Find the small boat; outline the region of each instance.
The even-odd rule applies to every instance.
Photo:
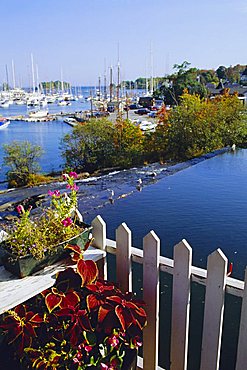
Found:
[[[64,120],[65,124],[66,123],[73,127],[77,125],[78,123],[79,122],[75,119],[70,117],[66,118]]]
[[[0,117],[0,129],[4,129],[5,128],[10,124],[10,120],[6,119],[8,118]]]
[[[60,106],[68,106],[72,104],[68,101],[62,100],[63,101],[59,101],[58,104]]]
[[[8,108],[10,104],[9,105],[9,101],[1,101],[0,103],[0,107],[3,108]]]
[[[38,111],[29,112],[29,117],[32,118],[38,119],[39,118],[43,118],[47,117],[49,113],[48,114],[48,110],[36,110]]]

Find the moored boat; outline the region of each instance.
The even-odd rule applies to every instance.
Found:
[[[0,129],[4,129],[5,128],[10,124],[10,120],[8,120],[8,119],[4,117],[0,117]]]

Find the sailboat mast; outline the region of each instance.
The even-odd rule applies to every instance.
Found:
[[[13,85],[14,90],[16,88],[15,73],[14,62],[12,58],[12,70],[13,84]]]
[[[113,80],[112,69],[112,65],[110,68],[110,84],[109,88],[110,92],[110,103],[112,100],[113,86]]]
[[[36,63],[36,74],[37,88],[39,94],[40,92],[39,77],[38,70],[38,66]]]
[[[64,92],[64,88],[63,75],[63,71],[61,67],[61,89],[63,94]]]
[[[154,88],[153,79],[153,56],[152,45],[151,43],[150,50],[150,61],[151,67],[150,65],[151,69],[150,82],[150,94],[153,95]]]
[[[8,74],[8,70],[7,63],[5,67],[6,67],[6,84],[7,82],[6,89],[8,92],[9,88],[9,81]]]
[[[99,84],[99,101],[101,97],[101,77],[100,75],[98,80]]]
[[[32,75],[33,90],[33,93],[35,93],[35,81],[34,68],[34,64],[33,55],[31,52],[31,61]]]

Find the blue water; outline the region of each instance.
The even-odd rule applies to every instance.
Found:
[[[72,128],[60,119],[59,121],[45,122],[31,122],[11,121],[10,125],[7,128],[0,130],[0,182],[5,180],[7,168],[3,168],[3,159],[4,153],[3,148],[3,144],[8,144],[15,140],[23,141],[26,140],[36,145],[41,145],[44,151],[44,155],[40,158],[39,162],[42,172],[60,171],[63,164],[63,160],[61,156],[61,152],[59,148],[61,140],[64,136],[66,134],[72,131]],[[91,103],[85,99],[95,92],[95,88],[89,87],[83,87],[78,91],[83,94],[83,99],[76,101],[71,101],[71,106],[58,106],[56,103],[47,105],[44,109],[48,109],[50,114],[62,112],[65,113],[79,112],[91,109]],[[27,116],[28,111],[26,106],[14,105],[10,105],[9,108],[0,108],[0,115],[5,117],[22,116]],[[132,90],[132,93],[141,95],[144,90]],[[72,87],[72,93],[75,93],[75,89]],[[1,189],[5,186],[0,186]]]
[[[173,246],[184,238],[189,242],[193,249],[193,264],[201,267],[206,268],[207,256],[217,248],[221,248],[224,253],[233,264],[233,277],[244,278],[244,270],[247,263],[247,250],[246,246],[247,232],[246,224],[247,204],[247,150],[238,150],[234,153],[229,152],[204,161],[160,180],[156,183],[143,188],[141,193],[136,192],[129,197],[121,199],[113,204],[96,211],[88,217],[87,221],[91,221],[97,214],[101,215],[107,224],[107,236],[115,240],[115,230],[122,222],[126,222],[132,232],[134,246],[141,247],[143,238],[152,228],[161,240],[161,254],[172,258],[173,252]],[[241,300],[233,296],[226,295],[225,304],[224,323],[220,366],[220,370],[233,370],[235,367]],[[200,358],[205,292],[205,288],[197,284],[192,285],[188,370],[196,370],[200,369]],[[166,274],[160,273],[160,335],[159,364],[166,369],[170,369],[170,346],[172,283],[172,278]],[[141,295],[142,289],[142,271],[141,266],[134,265],[133,273],[134,291]]]
[[[61,156],[61,152],[59,148],[61,140],[65,134],[72,132],[72,127],[65,123],[61,120],[46,122],[35,122],[15,121],[11,121],[7,128],[0,130],[0,181],[4,181],[7,168],[3,168],[3,157],[4,155],[3,144],[9,144],[15,140],[22,141],[26,140],[36,145],[40,145],[43,149],[44,153],[39,162],[42,172],[46,173],[48,172],[61,170],[61,165],[63,164],[63,160]],[[84,102],[77,101],[72,102],[71,106],[61,107],[56,104],[49,104],[48,109],[50,113],[65,112],[73,112],[89,109],[89,102]],[[27,110],[25,106],[12,105],[7,109],[1,109],[0,113],[5,117],[19,115],[27,115]]]
[[[107,223],[108,231],[108,237],[115,239],[115,230],[122,222],[126,222],[133,234],[133,245],[141,247],[143,238],[152,228],[161,240],[161,251],[164,256],[173,257],[173,246],[184,238],[193,246],[193,263],[201,267],[206,267],[206,257],[217,248],[221,248],[227,257],[233,264],[233,276],[243,277],[245,267],[247,263],[247,250],[246,246],[247,230],[246,225],[247,203],[247,150],[238,150],[234,153],[229,152],[204,161],[196,165],[166,177],[154,184],[143,188],[142,192],[135,192],[132,196],[119,200],[113,204],[95,211],[88,219],[89,222],[98,212]]]

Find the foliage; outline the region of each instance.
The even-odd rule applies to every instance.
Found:
[[[186,88],[191,94],[195,93],[201,95],[199,96],[204,97],[207,95],[207,91],[204,85],[199,82],[198,75],[198,70],[195,68],[189,68],[190,65],[191,64],[185,61],[180,65],[175,64],[174,67],[175,72],[171,75],[167,77],[167,82],[162,84],[159,89],[155,92],[154,96],[164,99],[165,103],[169,105],[178,105],[181,97]]]
[[[204,84],[211,83],[218,84],[219,82],[219,80],[215,71],[213,70],[200,70],[199,72],[200,82]]]
[[[62,155],[66,160],[66,165],[78,171],[85,171],[92,172],[100,168],[104,168],[116,166],[128,166],[140,161],[142,149],[142,135],[140,129],[128,121],[120,120],[115,124],[104,118],[99,120],[93,119],[85,124],[74,128],[72,133],[65,136],[61,144]]]
[[[57,81],[41,82],[41,85],[43,89],[54,91],[52,90],[62,90],[62,83],[64,88],[64,89],[68,89],[70,87],[70,83],[63,81],[63,82],[58,80]]]
[[[5,165],[11,168],[7,173],[7,178],[10,186],[23,186],[28,184],[29,179],[30,175],[37,173],[40,168],[36,160],[44,153],[40,146],[34,145],[27,141],[14,141],[10,144],[4,144],[3,147],[5,154],[3,159],[4,165]]]
[[[73,237],[81,232],[81,228],[76,223],[77,197],[78,188],[74,182],[74,180],[78,175],[72,171],[69,175],[65,174],[64,177],[67,181],[67,187],[71,192],[62,194],[57,190],[48,192],[51,198],[50,206],[44,209],[41,215],[35,219],[30,219],[31,206],[26,211],[22,205],[17,206],[17,211],[19,214],[19,219],[15,224],[6,226],[6,230],[8,234],[8,238],[5,242],[5,248],[18,257],[30,254],[37,259],[42,259],[46,253],[51,254],[55,252],[55,246],[60,243]]]
[[[194,157],[225,146],[234,144],[239,145],[246,142],[247,133],[246,118],[246,111],[242,104],[236,96],[231,96],[226,90],[225,94],[214,99],[203,99],[196,95],[192,95],[186,92],[182,95],[180,105],[172,109],[170,113],[163,118],[160,129],[156,130],[155,137],[159,137],[161,130],[166,141],[162,151],[168,156],[172,158],[183,159]]]
[[[85,170],[91,172],[99,168],[111,166],[114,149],[114,144],[113,140],[114,130],[114,124],[104,118],[99,120],[95,119],[91,119],[90,121],[83,125],[78,126],[74,128],[72,133],[65,136],[62,142],[62,155],[66,160],[66,165],[79,171],[83,171]]]
[[[112,283],[97,278],[98,272],[96,264],[90,260],[84,261],[79,246],[67,246],[74,253],[73,260],[78,264],[75,272],[71,267],[58,274],[55,285],[34,298],[6,313],[2,319],[0,327],[5,331],[8,343],[11,344],[11,349],[25,369],[33,369],[52,370],[58,368],[63,370],[104,369],[121,369],[125,355],[126,350],[137,349],[141,344],[142,331],[146,323],[146,314],[143,308],[144,303],[134,298],[131,293],[123,293]]]
[[[143,149],[143,135],[139,127],[137,127],[128,120],[120,120],[115,124],[114,137],[115,165],[122,166],[130,166],[136,164],[140,164],[143,159],[142,155]]]

